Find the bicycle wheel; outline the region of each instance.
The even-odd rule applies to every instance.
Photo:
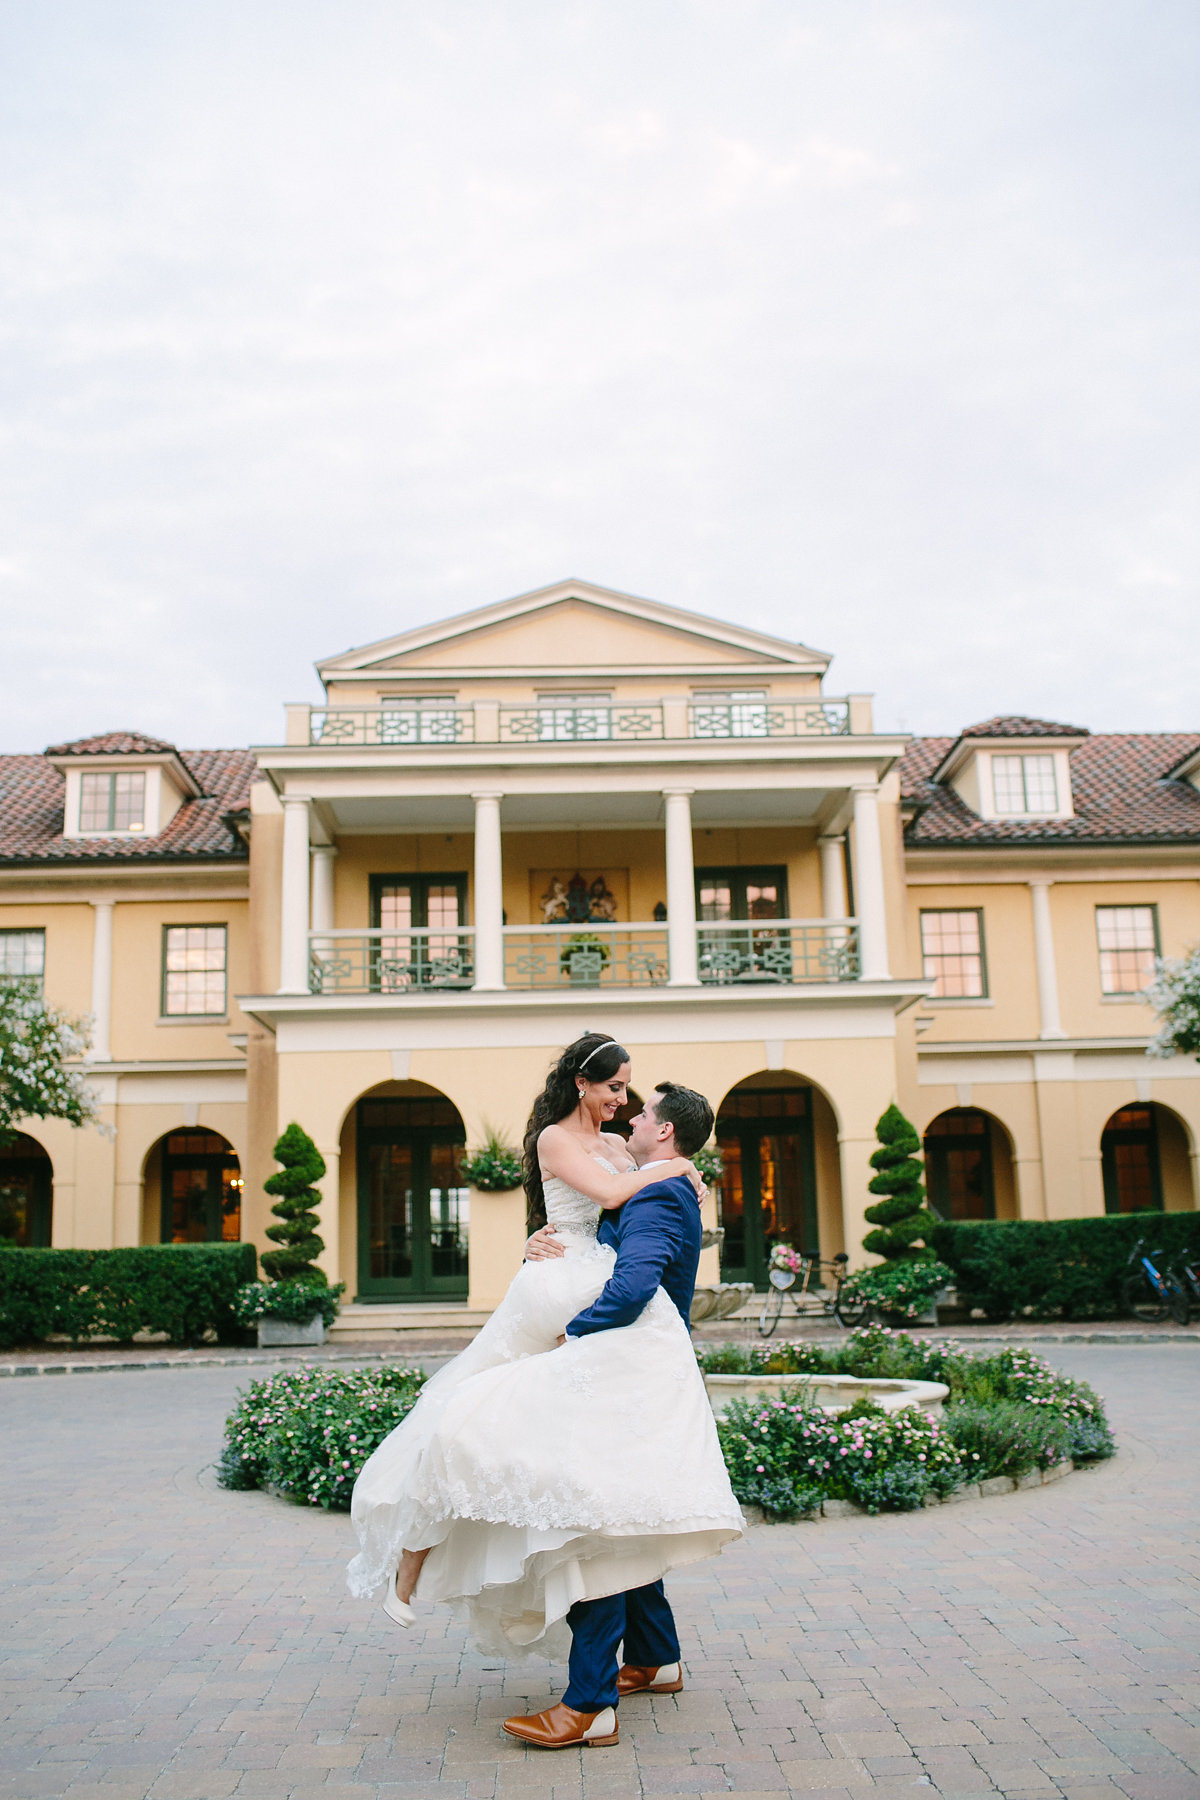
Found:
[[[1169,1298],[1169,1309],[1172,1317],[1180,1326],[1185,1326],[1190,1322],[1191,1308],[1187,1291],[1176,1276],[1167,1276],[1167,1283]]]
[[[758,1327],[760,1335],[768,1337],[774,1332],[783,1308],[784,1294],[777,1288],[771,1285],[763,1296],[763,1302]]]
[[[1132,1316],[1146,1323],[1161,1323],[1168,1314],[1168,1305],[1143,1270],[1127,1276],[1122,1285],[1122,1298],[1126,1311]]]
[[[870,1312],[869,1303],[856,1297],[844,1296],[839,1292],[834,1303],[834,1314],[840,1324],[847,1329],[854,1329],[866,1322]]]

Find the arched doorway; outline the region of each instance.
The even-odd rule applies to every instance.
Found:
[[[53,1172],[51,1160],[40,1144],[27,1134],[18,1135],[0,1148],[0,1242],[18,1247],[49,1247],[51,1243]]]
[[[775,1243],[786,1242],[801,1251],[819,1252],[821,1239],[818,1201],[815,1123],[818,1110],[829,1107],[817,1090],[789,1071],[778,1071],[751,1076],[727,1093],[718,1110],[715,1133],[725,1167],[720,1186],[720,1221],[725,1233],[721,1259],[722,1280],[753,1282],[757,1289],[765,1288],[771,1251]]]
[[[956,1107],[939,1114],[927,1127],[923,1142],[929,1203],[943,1220],[986,1220],[1016,1216],[1011,1149],[1007,1134],[1000,1122],[978,1107]]]
[[[147,1192],[158,1189],[158,1240],[164,1243],[236,1242],[240,1240],[243,1181],[238,1157],[232,1146],[220,1133],[182,1126],[159,1139],[147,1156],[144,1176]]]
[[[1101,1136],[1101,1157],[1105,1210],[1109,1214],[1165,1210],[1189,1210],[1195,1206],[1191,1168],[1190,1144],[1186,1127],[1170,1109],[1155,1102],[1139,1102],[1120,1108],[1109,1117]]]
[[[358,1224],[358,1298],[367,1301],[408,1300],[430,1297],[463,1297],[468,1291],[469,1189],[459,1170],[466,1139],[462,1118],[452,1102],[433,1088],[365,1097],[357,1103],[355,1120]]]

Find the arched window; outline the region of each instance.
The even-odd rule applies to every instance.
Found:
[[[51,1229],[53,1174],[51,1160],[40,1144],[27,1135],[19,1134],[6,1145],[0,1145],[0,1242],[21,1247],[50,1247]]]
[[[1155,1108],[1151,1103],[1122,1107],[1109,1118],[1101,1137],[1101,1158],[1106,1213],[1112,1214],[1162,1210],[1163,1201],[1159,1141]]]
[[[161,1156],[161,1208],[160,1239],[165,1243],[237,1242],[241,1234],[241,1201],[243,1184],[238,1157],[226,1139],[216,1133],[195,1129],[181,1129],[168,1134],[155,1149]]]
[[[459,1171],[466,1137],[462,1118],[451,1100],[431,1089],[421,1094],[367,1097],[357,1102],[357,1160],[359,1240],[358,1291],[363,1298],[375,1300],[466,1295],[468,1284],[469,1187]]]
[[[929,1124],[924,1137],[927,1194],[932,1207],[942,1218],[950,1220],[988,1220],[996,1217],[992,1120],[978,1108],[955,1108],[942,1113]]]

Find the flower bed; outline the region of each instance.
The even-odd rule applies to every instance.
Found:
[[[940,1425],[911,1411],[886,1416],[870,1405],[856,1406],[833,1420],[797,1395],[767,1402],[741,1402],[728,1408],[718,1427],[737,1497],[776,1518],[808,1514],[824,1499],[852,1499],[870,1511],[911,1509],[962,1484],[999,1477],[1015,1478],[1068,1463],[1111,1456],[1114,1446],[1101,1400],[1087,1384],[1064,1377],[1027,1349],[1009,1347],[983,1355],[872,1325],[827,1348],[803,1341],[699,1350],[699,1360],[706,1373],[843,1374],[945,1382],[950,1391]]]
[[[697,1353],[705,1373],[842,1374],[944,1382],[951,1392],[940,1420],[912,1408],[890,1414],[866,1400],[831,1418],[798,1388],[775,1399],[733,1401],[718,1421],[718,1432],[736,1496],[776,1519],[812,1514],[825,1500],[851,1500],[870,1512],[913,1509],[962,1485],[1001,1476],[1010,1478],[1112,1455],[1113,1443],[1101,1401],[1087,1384],[1064,1377],[1025,1348],[1007,1348],[984,1356],[872,1325],[851,1334],[831,1349],[804,1342],[706,1348]],[[265,1488],[308,1505],[348,1511],[353,1484],[367,1457],[414,1405],[425,1378],[422,1371],[381,1367],[355,1370],[316,1368],[282,1372],[250,1384],[227,1420],[217,1477],[227,1489]]]
[[[347,1371],[315,1368],[281,1373],[251,1383],[226,1421],[224,1444],[218,1464],[218,1481],[226,1488],[243,1490],[263,1487],[300,1503],[347,1511],[354,1482],[368,1456],[414,1405],[425,1378],[423,1371],[382,1367]]]

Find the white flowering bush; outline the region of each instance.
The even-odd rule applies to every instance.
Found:
[[[1146,993],[1162,1020],[1160,1028],[1148,1048],[1148,1055],[1165,1058],[1178,1054],[1191,1054],[1200,1059],[1200,946],[1196,946],[1183,958],[1157,960],[1155,979]]]
[[[354,1481],[369,1455],[414,1406],[425,1379],[423,1370],[383,1367],[367,1369],[310,1368],[285,1371],[250,1384],[226,1421],[224,1443],[217,1467],[220,1485],[233,1489],[265,1488],[303,1504],[348,1511]]]
[[[36,982],[26,979],[0,981],[0,1144],[11,1139],[22,1119],[60,1118],[77,1127],[99,1120],[99,1104],[95,1092],[88,1087],[81,1068],[66,1065],[83,1057],[89,1045],[87,1022],[45,1004]]]

